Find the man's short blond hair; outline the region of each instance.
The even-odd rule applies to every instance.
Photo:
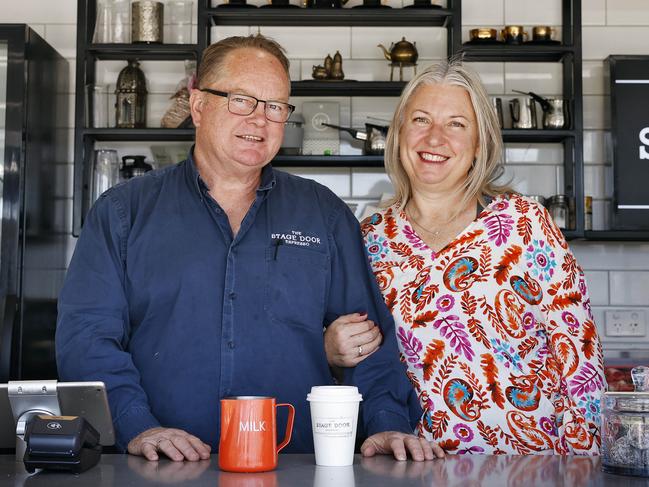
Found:
[[[224,63],[227,56],[235,50],[248,48],[261,50],[275,57],[280,63],[284,69],[289,80],[289,61],[282,46],[274,40],[259,34],[247,36],[234,36],[223,39],[207,47],[202,54],[201,61],[197,73],[197,87],[202,88],[219,79],[224,72]]]

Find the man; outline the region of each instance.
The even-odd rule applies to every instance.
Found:
[[[268,395],[296,406],[295,428],[287,452],[311,452],[313,447],[306,395],[311,386],[333,383],[323,346],[322,328],[337,319],[351,323],[384,324],[385,344],[355,369],[347,371],[347,380],[358,386],[363,396],[363,419],[368,438],[362,449],[364,454],[391,453],[404,460],[408,449],[416,461],[435,457],[429,443],[412,436],[405,402],[410,388],[399,362],[392,324],[365,258],[358,224],[343,202],[319,184],[276,171],[268,164],[279,150],[286,120],[290,114],[288,61],[279,45],[261,36],[227,38],[205,50],[190,101],[197,141],[188,160],[108,190],[88,213],[60,298],[57,332],[57,358],[61,380],[103,380],[107,386],[119,446],[154,461],[161,452],[174,460],[206,458],[219,440],[219,399],[232,395]]]

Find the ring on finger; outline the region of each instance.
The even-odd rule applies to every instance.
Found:
[[[363,349],[362,345],[358,347],[358,355],[359,357],[363,355]]]

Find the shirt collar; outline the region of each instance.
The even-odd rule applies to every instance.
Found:
[[[270,163],[263,167],[261,175],[260,183],[259,187],[257,191],[266,191],[270,190],[275,186],[276,182],[276,178],[274,170]]]
[[[197,169],[193,156],[194,145],[192,146],[188,155],[186,167],[187,174],[190,180],[191,184],[196,190],[201,198],[203,197],[203,192],[209,190],[209,189],[201,177]],[[274,170],[270,163],[263,167],[260,180],[260,184],[257,191],[269,191],[276,185],[276,178]]]

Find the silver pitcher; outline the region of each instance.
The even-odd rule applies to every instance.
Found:
[[[512,129],[536,129],[537,127],[536,108],[534,100],[528,97],[529,98],[513,98],[510,102],[510,110],[512,121]]]
[[[568,124],[567,110],[565,101],[560,98],[546,98],[549,105],[547,109],[544,106],[543,115],[543,129],[560,129],[567,128]]]

